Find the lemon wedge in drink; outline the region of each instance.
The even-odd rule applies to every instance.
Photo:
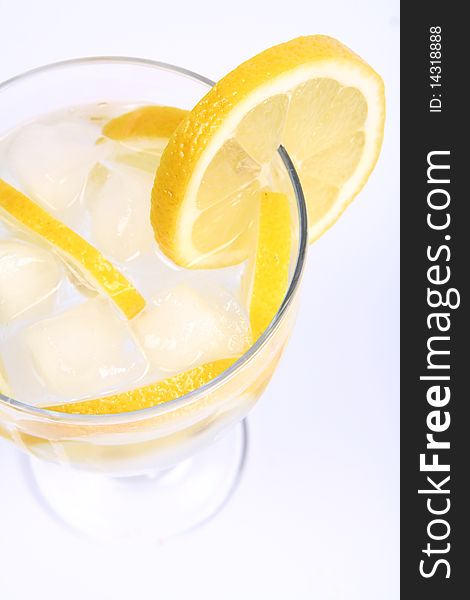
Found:
[[[129,391],[86,401],[49,407],[50,410],[74,414],[113,414],[138,410],[158,405],[180,397],[204,385],[228,368],[236,359],[220,359],[183,372],[149,385]]]
[[[128,112],[118,116],[112,119],[105,124],[102,131],[103,135],[111,139],[118,141],[140,138],[162,138],[166,140],[171,136],[176,128],[187,114],[187,111],[174,107],[154,105],[147,105]]]
[[[98,143],[103,143],[106,139],[111,140],[116,144],[116,160],[136,168],[142,169],[150,173],[154,176],[159,164],[161,155],[168,142],[169,138],[186,115],[187,111],[174,107],[154,105],[140,107],[120,115],[108,121],[102,129],[102,137],[98,138]]]
[[[129,320],[138,314],[145,306],[145,300],[129,281],[94,247],[63,223],[56,219],[46,211],[22,193],[4,181],[0,179],[0,218],[3,213],[9,221],[12,216],[15,223],[26,228],[47,242],[92,285],[106,293]]]
[[[153,190],[151,218],[157,241],[164,252],[179,265],[196,268],[217,268],[235,264],[247,258],[256,221],[253,207],[266,180],[267,170],[279,145],[285,146],[299,174],[308,205],[310,241],[314,241],[333,224],[365,183],[377,160],[382,142],[385,110],[384,89],[382,79],[367,63],[338,41],[326,36],[319,35],[298,38],[271,48],[245,62],[218,82],[185,118],[176,129],[162,155]]]
[[[250,323],[254,343],[269,325],[280,307],[285,296],[288,285],[292,235],[289,200],[285,194],[265,191],[261,193],[257,249],[254,257],[253,268],[249,275],[250,279]]]

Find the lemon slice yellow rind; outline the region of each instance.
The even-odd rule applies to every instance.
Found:
[[[237,358],[231,359],[222,359],[201,365],[193,369],[179,373],[161,381],[126,392],[91,400],[49,407],[49,410],[66,413],[95,415],[106,414],[113,414],[144,409],[171,401],[201,387],[216,377],[229,367]]]
[[[123,114],[108,121],[104,126],[102,132],[106,137],[118,141],[128,140],[134,138],[169,138],[180,123],[187,114],[186,110],[181,109],[174,107],[154,105],[148,105]]]
[[[291,227],[291,213],[288,199],[285,194],[270,192],[261,192],[258,232],[258,241],[252,277],[250,300],[250,319],[253,341],[255,342],[267,328],[272,321],[280,307],[285,296],[288,286],[292,238]]]
[[[307,36],[269,49],[242,64],[216,84],[186,117],[175,131],[163,153],[153,189],[151,217],[156,238],[163,251],[179,265],[200,268],[230,266],[248,257],[248,245],[243,236],[249,222],[249,204],[252,198],[243,193],[255,181],[262,178],[263,166],[259,162],[275,152],[278,143],[284,143],[298,171],[306,195],[309,212],[310,241],[315,240],[337,219],[365,183],[376,162],[382,142],[385,106],[383,82],[371,67],[338,41],[326,36]],[[255,140],[265,139],[270,148],[258,148]],[[230,169],[224,169],[224,156],[232,163]],[[272,131],[279,131],[278,140]],[[243,125],[248,118],[250,127]],[[220,182],[215,181],[218,170]]]
[[[71,229],[50,214],[22,193],[4,181],[0,179],[0,208],[7,213],[7,217],[12,217],[22,226],[33,232],[51,245],[78,269],[80,273],[96,287],[105,292],[129,320],[138,314],[145,306],[145,300],[135,288],[99,251]]]

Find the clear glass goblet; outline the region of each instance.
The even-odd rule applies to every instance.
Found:
[[[262,393],[277,366],[293,326],[296,302],[306,257],[308,235],[305,203],[298,177],[286,151],[280,146],[274,170],[278,190],[287,193],[291,201],[294,229],[289,286],[281,307],[260,339],[230,368],[206,385],[177,399],[155,407],[126,413],[94,416],[66,414],[47,410],[0,395],[0,435],[12,441],[26,452],[25,464],[30,483],[38,498],[54,515],[72,528],[96,537],[111,538],[138,537],[163,540],[196,527],[217,513],[234,491],[241,475],[247,454],[247,429],[245,417]],[[191,109],[213,84],[210,80],[185,69],[154,61],[119,57],[98,57],[60,62],[33,70],[0,84],[0,136],[23,123],[49,112],[74,106],[105,102],[166,105]]]

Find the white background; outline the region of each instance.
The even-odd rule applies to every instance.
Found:
[[[114,54],[144,57],[179,64],[216,80],[243,60],[266,47],[302,34],[326,33],[339,38],[370,62],[383,77],[387,87],[388,117],[383,154],[367,186],[337,225],[311,249],[297,326],[285,356],[269,388],[249,418],[252,436],[248,469],[236,495],[221,515],[197,532],[161,546],[104,545],[78,538],[53,521],[33,500],[22,477],[14,447],[0,441],[0,598],[6,600],[41,599],[55,600],[186,599],[390,600],[398,599],[398,292],[398,98],[399,22],[397,0],[290,0],[286,2],[246,0],[227,1],[85,0],[74,2],[59,0],[0,0],[0,80],[47,62],[88,55]]]

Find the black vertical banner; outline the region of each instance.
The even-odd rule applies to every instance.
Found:
[[[402,3],[401,62],[401,400],[401,597],[405,599],[449,599],[470,597],[468,579],[470,572],[469,556],[470,462],[470,395],[464,379],[470,372],[468,293],[468,282],[470,271],[470,193],[464,182],[470,174],[469,154],[465,141],[470,135],[467,92],[469,86],[466,48],[468,36],[461,3],[431,1],[424,3]]]

